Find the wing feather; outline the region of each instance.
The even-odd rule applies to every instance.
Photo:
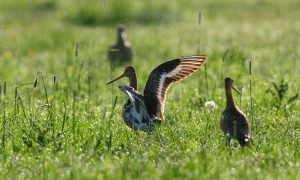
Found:
[[[150,117],[157,117],[161,116],[163,119],[165,101],[165,97],[170,85],[187,77],[195,72],[205,63],[206,59],[206,55],[197,55],[195,56],[188,56],[169,61],[162,64],[155,68],[151,73],[146,84],[144,92],[145,101]]]

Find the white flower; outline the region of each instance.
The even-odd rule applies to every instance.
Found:
[[[207,101],[205,104],[205,105],[208,109],[210,112],[214,112],[214,110],[216,106],[215,102],[213,101]]]

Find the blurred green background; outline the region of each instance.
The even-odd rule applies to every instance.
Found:
[[[3,179],[41,178],[46,179],[129,179],[133,178],[140,179],[239,179],[243,178],[260,179],[296,179],[299,174],[299,146],[300,140],[299,105],[297,93],[299,91],[300,57],[299,41],[300,31],[300,2],[296,0],[279,1],[267,0],[219,0],[207,1],[191,0],[147,1],[131,0],[88,0],[31,0],[0,0],[0,83],[7,82],[7,95],[1,94],[1,119],[2,144],[0,154],[0,174]],[[136,68],[139,81],[139,89],[143,89],[150,71],[161,63],[178,57],[200,53],[207,55],[206,74],[204,68],[192,76],[170,89],[166,105],[166,119],[162,127],[153,133],[148,134],[127,129],[121,119],[120,111],[126,99],[118,90],[116,85],[106,86],[106,82],[123,71],[124,67],[120,66],[111,70],[106,54],[109,46],[115,42],[115,28],[120,24],[125,24],[128,39],[133,47],[133,64]],[[243,90],[240,104],[239,96],[235,95],[236,102],[248,116],[252,129],[254,144],[252,149],[242,150],[236,145],[232,150],[226,149],[219,125],[219,119],[225,103],[223,85],[223,78],[230,75],[235,81],[236,86]],[[217,103],[217,110],[209,115],[204,106],[204,102],[211,99]],[[15,98],[15,87],[25,83],[32,83],[38,78],[38,87],[27,86],[18,89],[19,97]],[[253,108],[250,103],[250,78],[252,82]],[[252,61],[252,76],[249,75],[249,61]],[[112,109],[115,96],[118,96],[116,108]],[[54,75],[57,80],[53,86]],[[77,45],[78,55],[75,55]],[[118,83],[128,83],[124,80]]]

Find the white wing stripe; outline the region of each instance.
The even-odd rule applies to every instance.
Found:
[[[164,99],[163,95],[164,95],[162,91],[163,91],[163,88],[165,81],[166,78],[170,78],[176,76],[182,76],[184,77],[180,77],[179,81],[180,80],[185,79],[190,74],[194,72],[198,69],[198,67],[188,66],[182,66],[180,63],[178,67],[177,67],[172,71],[168,73],[165,73],[160,76],[158,89],[157,94],[159,99],[162,100]],[[191,68],[193,69],[190,69]],[[185,71],[182,71],[183,70]],[[184,73],[186,74],[183,74]]]
[[[164,73],[165,74],[162,74],[159,80],[159,84],[157,94],[159,99],[162,100],[163,99],[162,96],[162,91],[164,82],[166,77],[168,77],[168,74]]]
[[[164,105],[165,97],[164,99],[165,94],[168,90],[169,86],[165,87],[164,86],[166,79],[167,78],[173,78],[173,80],[178,81],[185,79],[187,77],[199,69],[200,66],[202,65],[206,58],[204,57],[206,56],[189,56],[191,57],[187,57],[183,58],[179,65],[176,68],[169,72],[168,73],[166,72],[162,74],[161,75],[159,79],[159,83],[157,91],[157,96],[159,99],[162,105],[162,111],[164,111]]]

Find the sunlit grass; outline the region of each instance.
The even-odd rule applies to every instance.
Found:
[[[87,178],[96,179],[172,179],[176,178],[199,179],[275,179],[294,179],[298,177],[299,169],[300,121],[298,121],[300,104],[298,98],[285,107],[286,102],[299,91],[298,76],[300,72],[299,53],[299,1],[274,2],[270,1],[226,1],[217,0],[212,2],[184,1],[170,1],[166,2],[154,1],[98,1],[84,2],[37,0],[33,2],[2,0],[0,4],[0,117],[1,146],[0,153],[0,174],[3,179],[58,179],[82,179]],[[127,98],[117,89],[117,84],[129,83],[126,79],[109,86],[105,85],[112,75],[119,75],[125,67],[116,67],[111,73],[106,56],[107,49],[115,40],[115,28],[116,24],[125,24],[127,28],[127,36],[133,47],[134,53],[133,64],[136,68],[139,82],[139,88],[142,93],[151,69],[165,61],[185,55],[196,54],[200,37],[200,53],[208,56],[207,68],[208,96],[206,86],[204,68],[192,76],[170,88],[167,96],[165,121],[151,133],[135,132],[127,128],[121,119],[120,111]],[[254,142],[252,148],[242,150],[236,141],[230,151],[225,145],[225,140],[219,126],[219,121],[225,102],[223,79],[228,76],[233,77],[237,88],[243,88],[241,109],[246,113],[250,122]],[[278,85],[288,83],[288,88],[280,105],[277,100],[276,91],[272,82]],[[216,104],[215,112],[208,112],[204,104],[207,100],[213,100]],[[252,63],[251,83],[253,107],[251,109],[249,63],[250,59]],[[200,28],[198,24],[199,11],[203,15]],[[240,106],[239,95],[234,93],[236,104]],[[4,96],[4,82],[6,82],[6,92]],[[275,95],[267,91],[270,88]],[[34,86],[36,78],[38,83]]]
[[[166,23],[173,20],[177,20],[181,19],[178,13],[176,13],[176,3],[171,4],[166,2],[150,1],[141,2],[136,0],[128,2],[124,1],[110,0],[112,1],[92,1],[95,3],[88,3],[84,2],[80,3],[75,6],[73,11],[64,18],[69,22],[79,25],[95,26],[100,25],[105,26],[109,25],[110,26],[114,25],[115,26],[120,23],[127,24],[137,23],[140,24]]]

